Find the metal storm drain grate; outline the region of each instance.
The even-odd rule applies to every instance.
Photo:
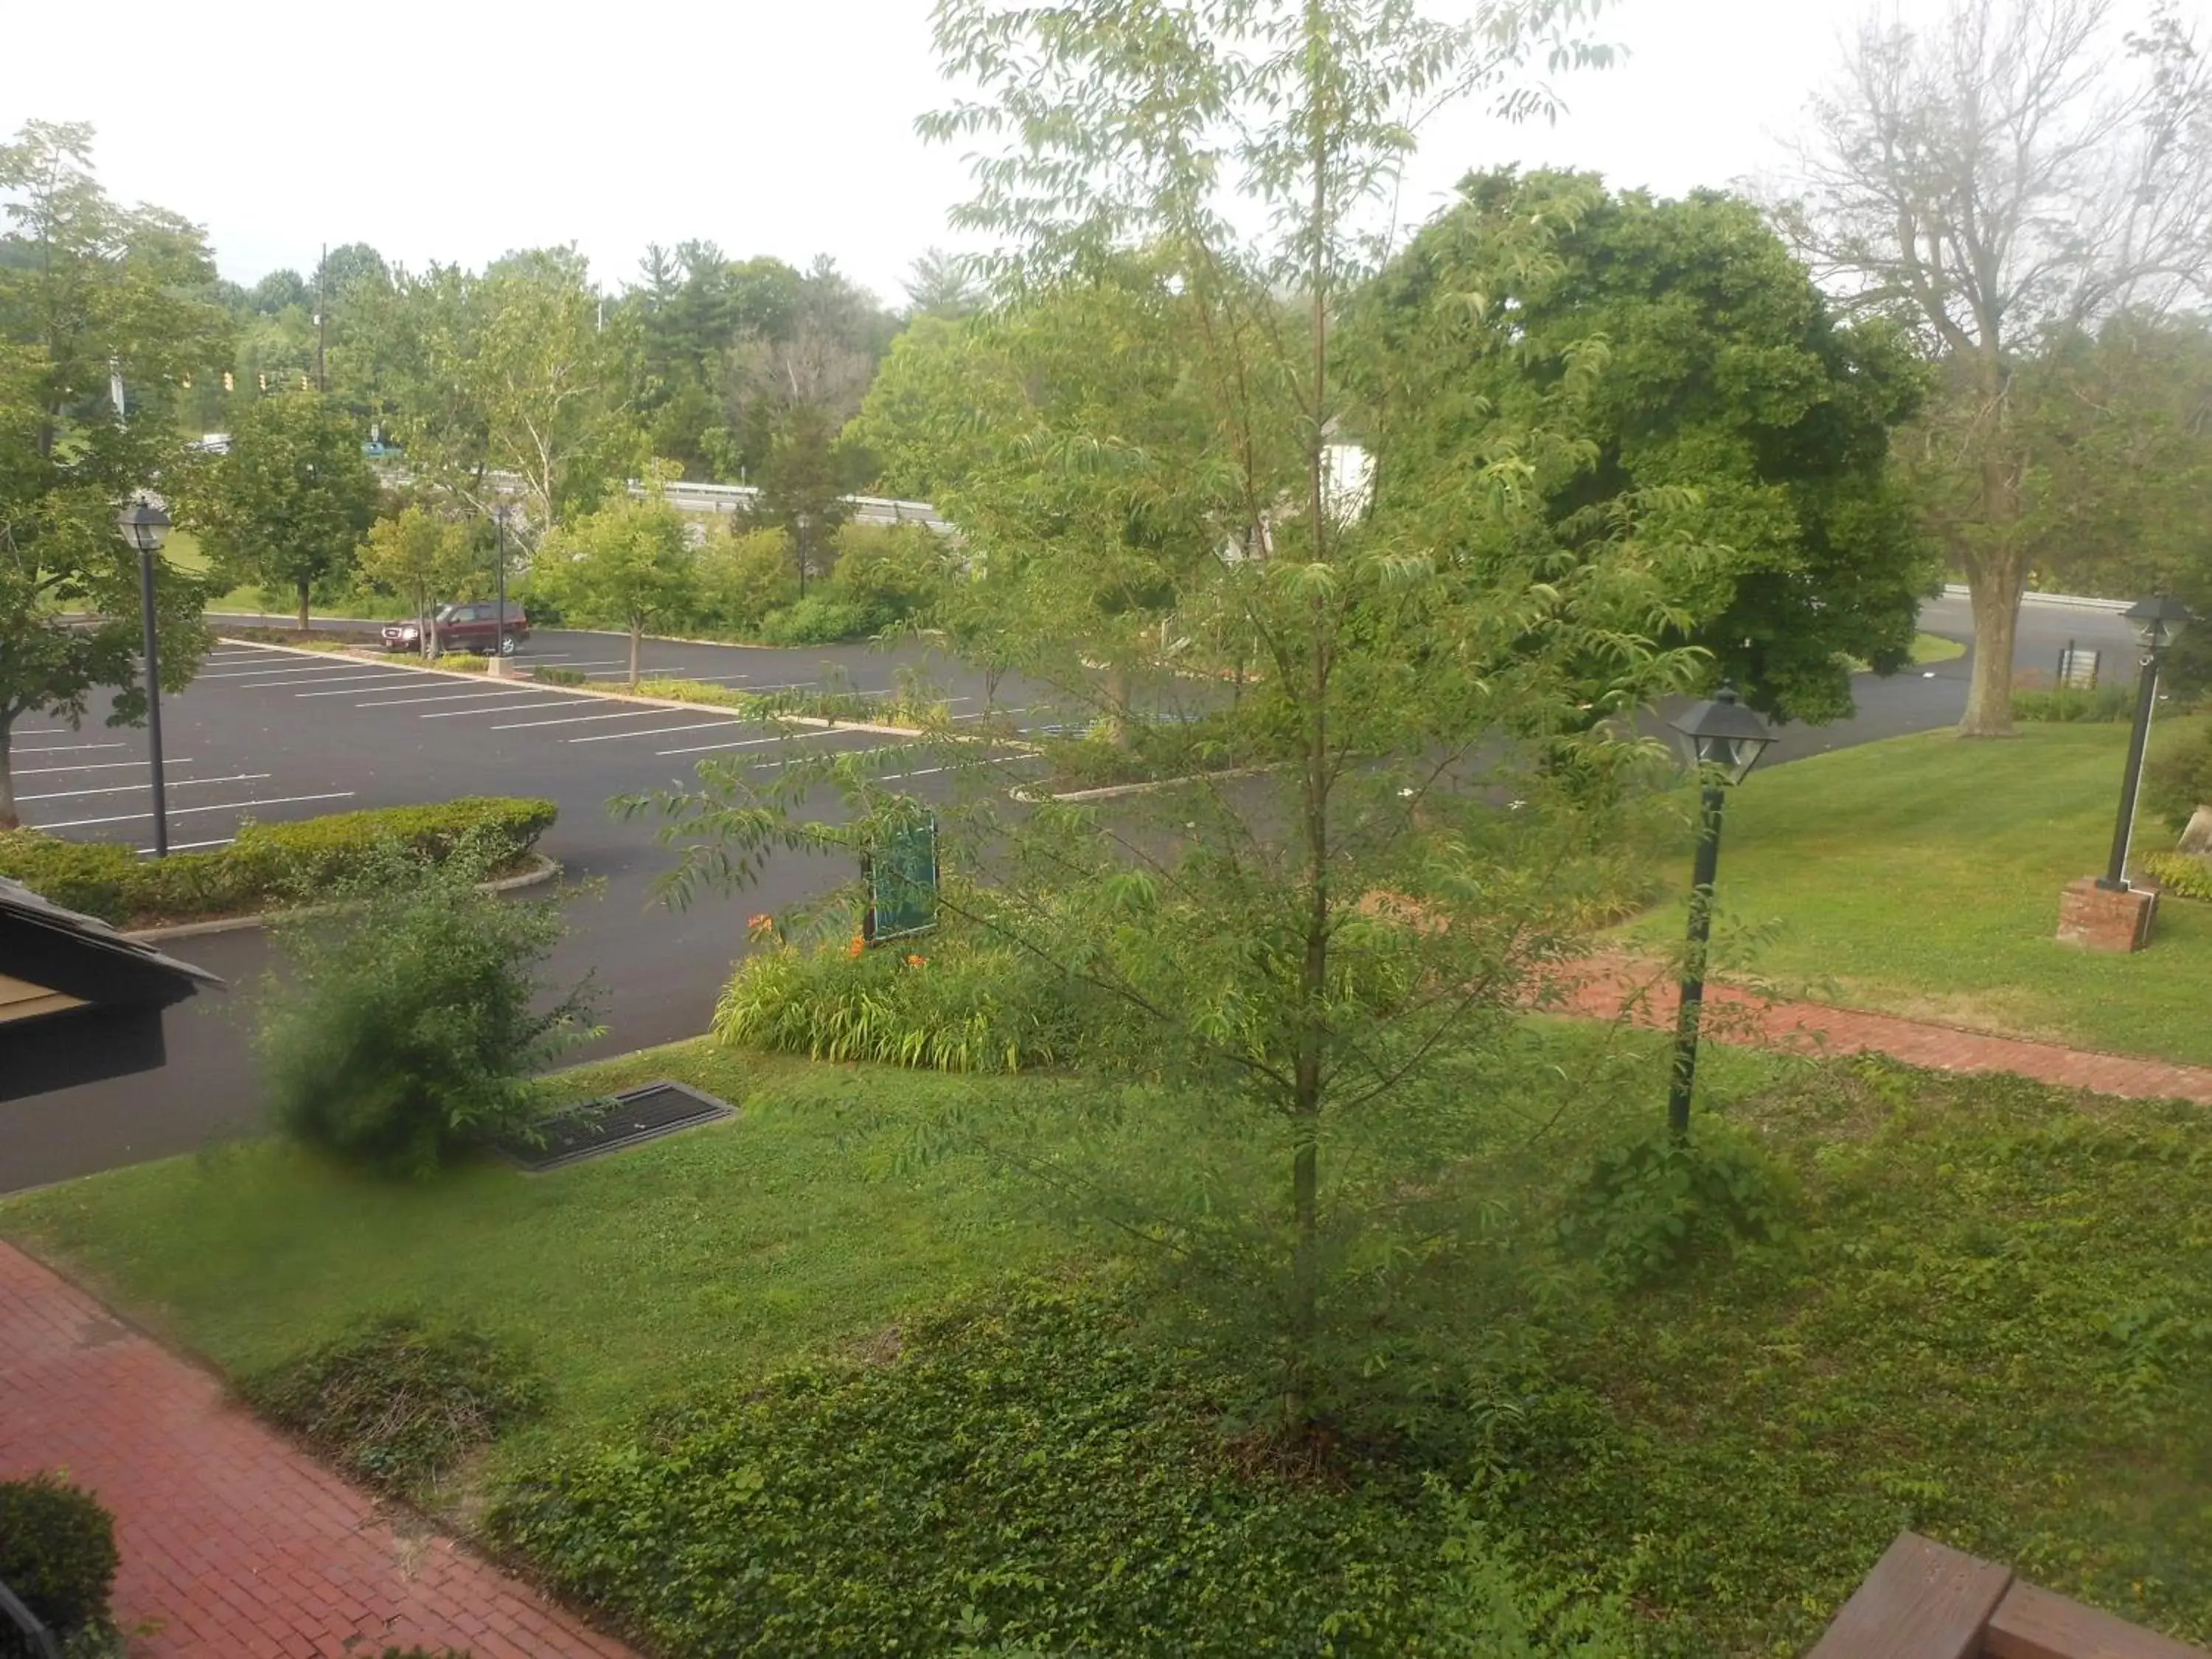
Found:
[[[496,1143],[500,1152],[530,1172],[538,1172],[616,1151],[689,1127],[734,1115],[734,1109],[722,1101],[670,1080],[641,1086],[585,1106],[548,1124],[543,1146],[533,1146],[512,1139]]]

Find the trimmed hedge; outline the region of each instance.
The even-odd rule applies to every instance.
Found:
[[[118,925],[180,921],[234,914],[301,901],[345,880],[374,847],[395,842],[416,854],[441,857],[471,831],[492,836],[502,866],[522,860],[556,819],[556,807],[550,800],[475,796],[442,803],[356,811],[281,823],[245,823],[229,847],[143,860],[129,848],[112,843],[69,842],[32,829],[0,832],[0,875],[19,881],[54,902]]]
[[[109,1617],[110,1595],[118,1560],[112,1516],[93,1495],[52,1474],[42,1474],[24,1480],[0,1482],[0,1577],[50,1630],[65,1635],[104,1623]]]

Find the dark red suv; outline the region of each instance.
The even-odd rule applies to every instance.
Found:
[[[438,645],[441,650],[492,654],[496,639],[499,654],[512,655],[518,643],[529,636],[530,628],[526,614],[520,605],[510,602],[506,608],[506,625],[502,630],[495,621],[498,607],[491,601],[446,606],[437,615]],[[414,622],[387,625],[380,630],[384,647],[387,651],[420,651],[422,647],[421,631]]]

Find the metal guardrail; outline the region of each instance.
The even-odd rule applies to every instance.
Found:
[[[62,1659],[62,1650],[57,1638],[5,1584],[0,1582],[0,1659]]]
[[[2087,596],[2030,592],[2023,594],[2023,603],[2057,608],[2118,614],[2125,612],[2133,602],[2126,599],[2110,599]],[[1944,597],[1965,599],[1970,598],[1970,589],[1964,584],[1946,584],[1943,589]]]

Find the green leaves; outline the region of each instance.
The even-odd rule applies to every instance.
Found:
[[[193,471],[181,503],[180,520],[200,534],[204,550],[225,579],[235,583],[248,580],[304,596],[313,583],[351,566],[356,545],[374,520],[380,489],[362,451],[362,434],[351,416],[331,401],[311,392],[291,392],[248,401],[234,421],[231,449]]]

